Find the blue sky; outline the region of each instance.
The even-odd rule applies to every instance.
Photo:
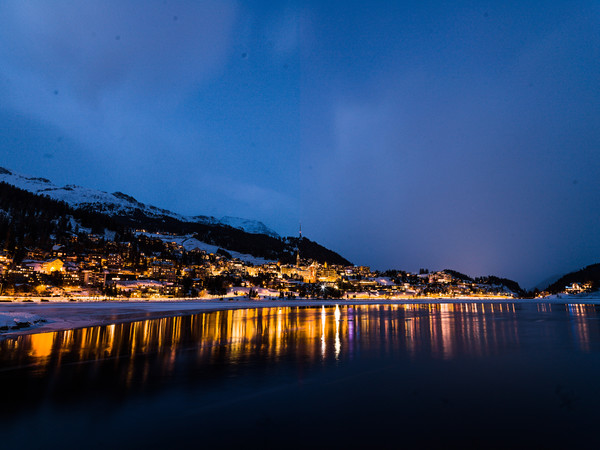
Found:
[[[161,1],[141,3],[127,0],[98,2],[29,0],[0,2],[0,164],[16,171],[105,190],[127,192],[142,201],[187,214],[235,215],[262,220],[283,234],[295,234],[301,220],[305,234],[359,264],[408,270],[453,268],[474,275],[497,274],[515,279],[529,288],[547,277],[599,261],[600,239],[600,15],[599,2],[359,2]]]

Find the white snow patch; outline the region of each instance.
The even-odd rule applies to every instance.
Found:
[[[237,217],[225,216],[218,219],[218,222],[235,228],[243,230],[249,233],[258,234],[265,234],[274,237],[280,237],[277,233],[269,228],[260,221],[252,220]]]
[[[70,215],[69,221],[71,228],[71,229],[74,233],[77,230],[82,233],[91,234],[91,228],[87,228],[82,226],[79,222],[72,217]]]
[[[0,329],[4,328],[11,329],[16,329],[18,324],[29,324],[26,326],[31,326],[42,321],[42,318],[36,315],[28,313],[0,313]],[[19,328],[24,328],[24,326],[20,326]]]

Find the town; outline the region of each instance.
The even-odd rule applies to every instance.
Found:
[[[115,237],[115,233],[94,234],[88,229],[76,229],[46,249],[34,248],[21,249],[20,255],[4,250],[0,255],[0,294],[3,298],[18,297],[40,297],[44,300],[55,298],[74,300],[81,299],[110,299],[209,298],[244,297],[252,299],[277,298],[399,299],[420,298],[516,298],[525,294],[515,282],[495,277],[473,278],[452,270],[432,272],[423,268],[417,274],[398,270],[372,271],[369,267],[337,265],[305,259],[297,249],[294,262],[273,261],[228,251],[199,241],[192,235],[182,235],[134,230],[129,235]]]

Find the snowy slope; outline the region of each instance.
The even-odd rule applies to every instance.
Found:
[[[76,208],[82,208],[113,215],[131,215],[138,211],[151,218],[171,217],[181,221],[214,225],[225,225],[240,229],[250,233],[266,234],[275,237],[279,237],[277,233],[258,221],[232,217],[224,217],[220,219],[208,216],[184,216],[176,213],[139,202],[134,198],[121,192],[109,193],[74,185],[68,185],[61,187],[54,185],[49,179],[24,176],[0,167],[0,182],[4,182],[36,194],[45,195],[56,200],[63,201]]]
[[[144,235],[148,237],[161,240],[167,243],[175,243],[182,246],[187,251],[198,249],[210,253],[216,253],[220,247],[200,241],[191,235],[168,235],[143,232],[138,232],[137,235]],[[236,259],[256,265],[260,265],[275,262],[274,260],[269,260],[262,258],[225,249],[234,259]]]
[[[251,220],[237,217],[226,216],[219,218],[219,223],[243,230],[249,233],[258,234],[264,234],[269,235],[275,237],[280,237],[274,231],[270,229],[260,221]]]

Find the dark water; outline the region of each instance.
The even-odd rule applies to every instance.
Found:
[[[473,304],[350,306],[319,308],[276,308],[219,312],[26,336],[0,342],[0,448],[222,448],[450,448],[598,448],[600,441],[600,307],[591,305]]]

